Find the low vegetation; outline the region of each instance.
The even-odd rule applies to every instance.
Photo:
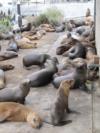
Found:
[[[48,9],[44,12],[44,13],[39,15],[36,20],[36,22],[35,22],[37,26],[44,23],[48,23],[53,25],[57,25],[62,21],[63,17],[62,12],[60,11],[56,8],[50,8]]]

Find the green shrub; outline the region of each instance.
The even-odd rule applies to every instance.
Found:
[[[58,24],[62,21],[63,17],[62,13],[57,9],[55,8],[50,8],[48,9],[44,12],[45,13],[38,15],[40,16],[37,16],[35,23],[36,26],[39,26],[41,24],[48,23],[53,25],[57,25]]]
[[[43,24],[48,23],[48,19],[45,14],[40,14],[36,19],[36,20],[34,24],[34,25],[39,26],[41,24]]]
[[[61,11],[60,11],[56,8],[51,8],[47,9],[47,11],[45,13],[48,19],[50,24],[56,25],[60,23],[62,21],[63,17],[63,15]]]
[[[10,30],[11,30],[11,23],[9,18],[4,18],[0,20],[0,32],[6,32]]]

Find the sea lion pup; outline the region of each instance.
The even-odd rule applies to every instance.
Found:
[[[32,109],[21,104],[13,102],[0,102],[0,123],[7,122],[5,121],[16,122],[27,122],[34,128],[35,128],[39,129],[42,125],[42,121],[38,114],[35,113],[35,111],[34,113]]]
[[[49,121],[45,119],[43,120],[46,122],[55,126],[63,124],[64,120],[63,122],[65,114],[65,113],[69,113],[70,109],[69,111],[68,102],[68,100],[70,89],[72,89],[74,84],[74,80],[66,80],[62,81],[59,88],[58,89],[56,97],[54,102],[51,106],[50,111],[50,119]],[[68,124],[69,122],[70,121],[66,121],[65,124]]]
[[[30,90],[30,83],[29,79],[26,79],[24,80],[20,83],[21,84],[16,87],[12,88],[7,88],[0,90],[0,102],[15,102],[24,103],[25,99],[25,98],[28,94]]]
[[[14,66],[10,64],[0,64],[0,69],[2,69],[4,71],[13,70],[14,68]]]
[[[12,51],[17,52],[19,50],[18,45],[14,37],[9,41],[7,51]]]
[[[5,52],[1,52],[0,55],[0,61],[11,59],[19,56],[18,55],[16,52],[12,51],[3,51]]]
[[[78,88],[87,92],[89,92],[89,91],[86,85],[85,84],[85,83],[87,79],[87,65],[85,60],[81,58],[77,58],[73,60],[73,70],[71,67],[71,71],[70,74],[68,69],[68,74],[62,75],[64,76],[59,76],[53,79],[53,82],[52,82],[55,87],[58,88],[59,87],[61,82],[64,80],[74,80],[75,81],[74,88],[77,89]]]
[[[56,73],[58,70],[56,65],[57,63],[55,59],[49,59],[51,60],[48,59],[45,64],[45,68],[36,72],[35,72],[32,74],[28,76],[28,77],[30,81],[30,86],[33,87],[38,87],[43,86],[49,84],[53,77],[54,73]]]
[[[86,54],[86,48],[80,43],[78,42],[74,45],[76,46],[71,47],[68,51],[63,54],[63,56],[67,56],[71,59],[80,58],[85,58]]]
[[[0,90],[4,88],[5,86],[5,75],[4,71],[0,69]]]
[[[25,67],[29,67],[33,65],[36,65],[43,66],[43,64],[44,64],[46,60],[50,58],[50,55],[46,54],[40,54],[33,53],[29,54],[23,57],[23,64]]]

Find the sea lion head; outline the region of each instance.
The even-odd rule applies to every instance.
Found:
[[[66,87],[70,89],[73,85],[74,85],[75,81],[71,79],[70,80],[66,80],[62,81],[60,86],[64,88]]]
[[[21,89],[25,95],[27,95],[30,89],[30,80],[29,79],[25,79],[21,82],[20,87]]]
[[[81,58],[77,58],[73,60],[73,62],[75,66],[77,69],[86,70],[87,69],[87,65],[85,60]]]
[[[37,128],[38,130],[42,125],[42,120],[36,113],[30,112],[32,113],[29,113],[27,117],[27,121],[30,123],[33,128]]]

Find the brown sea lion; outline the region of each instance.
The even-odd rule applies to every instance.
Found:
[[[0,64],[0,69],[5,70],[3,71],[13,70],[14,68],[14,66],[10,64]]]
[[[42,123],[42,121],[38,114],[37,114],[31,109],[30,108],[18,103],[10,102],[0,102],[0,123],[2,123],[6,121],[15,122],[28,122],[33,128],[37,128],[37,129],[41,127]]]
[[[43,64],[44,64],[46,60],[50,58],[50,55],[46,54],[39,54],[34,53],[27,55],[23,57],[23,64],[25,67],[29,67],[33,65],[36,65],[43,66]]]
[[[37,43],[34,43],[27,38],[24,37],[18,40],[16,40],[18,44],[18,47],[21,49],[26,49],[37,48]]]
[[[0,102],[15,102],[24,103],[25,99],[25,98],[28,94],[30,90],[30,81],[27,79],[24,80],[20,83],[21,84],[16,87],[12,88],[7,88],[0,90]]]
[[[66,81],[62,81],[59,88],[58,89],[56,97],[54,102],[51,106],[50,111],[50,119],[49,121],[47,120],[44,121],[48,123],[56,126],[61,124],[62,123],[64,119],[65,113],[68,113],[69,112],[68,101],[69,93],[71,88],[73,88],[74,82],[74,80],[64,80]],[[66,123],[68,122],[67,120]]]
[[[57,55],[62,55],[63,53],[71,48],[71,45],[69,43],[68,45],[64,45],[57,47],[56,52]]]
[[[0,69],[0,90],[4,88],[5,87],[5,83],[6,79],[5,81],[5,75],[4,71]]]
[[[43,86],[49,84],[53,77],[54,73],[58,72],[57,71],[57,65],[56,67],[57,62],[53,59],[50,59],[49,61],[49,59],[46,61],[45,68],[43,68],[43,69],[33,73],[34,74],[29,75],[28,77],[30,81],[30,86],[32,87],[36,87]]]
[[[5,52],[1,52],[0,55],[0,61],[6,60],[18,57],[18,54],[16,52],[12,51],[3,51]]]
[[[36,32],[37,33],[32,36],[26,36],[28,39],[33,40],[38,40],[42,38],[42,36],[46,34],[46,31],[44,30],[39,30]]]

